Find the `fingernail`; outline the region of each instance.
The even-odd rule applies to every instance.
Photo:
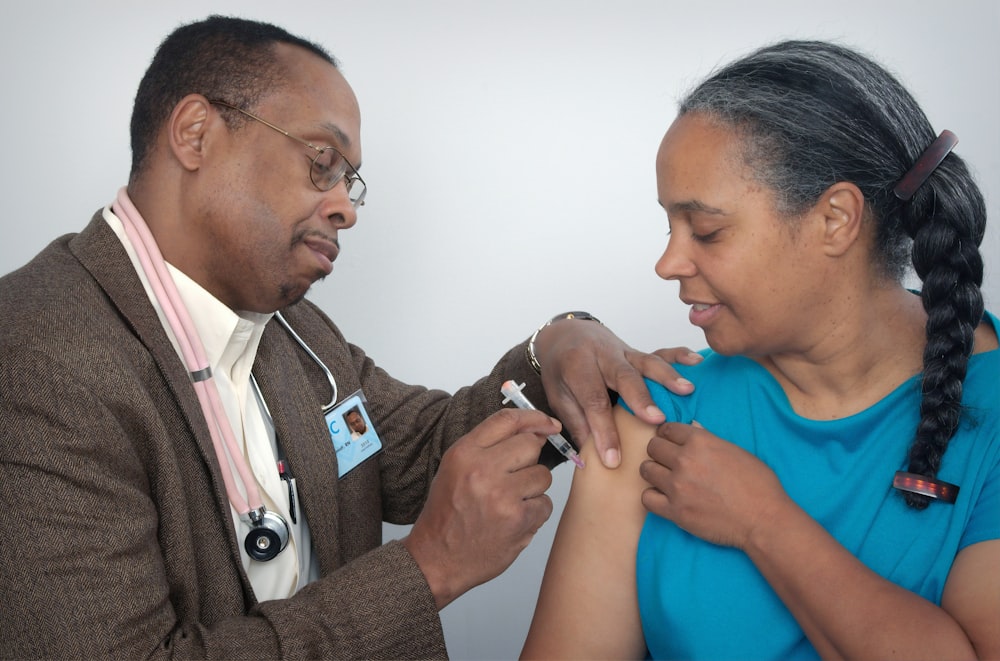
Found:
[[[664,417],[662,412],[657,406],[651,405],[646,407],[645,411],[647,415],[651,418],[660,418]]]
[[[604,465],[610,468],[616,468],[620,463],[620,454],[618,450],[612,449],[607,449],[604,454]]]
[[[693,384],[692,382],[682,377],[678,377],[675,381],[677,385],[688,386],[692,386]]]
[[[688,354],[689,359],[695,362],[701,362],[704,357],[702,354],[696,352],[690,351]]]

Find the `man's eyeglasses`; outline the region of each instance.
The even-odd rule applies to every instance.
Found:
[[[208,100],[211,104],[220,106],[234,110],[256,121],[317,152],[310,165],[310,179],[313,185],[321,191],[329,191],[343,179],[345,183],[350,201],[355,208],[363,206],[366,194],[366,185],[355,167],[334,147],[318,147],[303,139],[295,136],[273,124],[247,111],[220,100]]]

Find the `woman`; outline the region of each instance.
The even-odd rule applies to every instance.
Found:
[[[680,282],[680,295],[711,348],[700,365],[680,369],[699,387],[686,401],[659,388],[657,401],[670,421],[657,429],[617,410],[624,462],[618,470],[604,470],[596,460],[576,474],[548,564],[523,656],[581,658],[884,658],[1000,657],[1000,364],[996,317],[983,311],[981,241],[986,220],[983,199],[946,131],[939,139],[912,97],[884,69],[856,52],[824,42],[786,42],[762,49],[718,71],[689,94],[661,143],[656,162],[659,201],[667,213],[671,238],[655,269],[660,277]],[[921,281],[919,294],[902,285],[910,258]]]

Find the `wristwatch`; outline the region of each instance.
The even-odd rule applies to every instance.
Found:
[[[537,374],[541,375],[541,366],[535,353],[535,342],[539,333],[545,328],[555,322],[566,319],[573,319],[590,320],[601,324],[600,320],[589,313],[584,311],[569,311],[557,315],[553,317],[540,326],[531,336],[528,343],[526,351],[526,358],[531,366]]]

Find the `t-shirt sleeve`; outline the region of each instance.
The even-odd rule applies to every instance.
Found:
[[[960,549],[975,543],[991,540],[1000,539],[1000,431],[995,431],[992,441],[991,453],[984,464],[983,469],[986,473],[984,482],[959,545]]]

